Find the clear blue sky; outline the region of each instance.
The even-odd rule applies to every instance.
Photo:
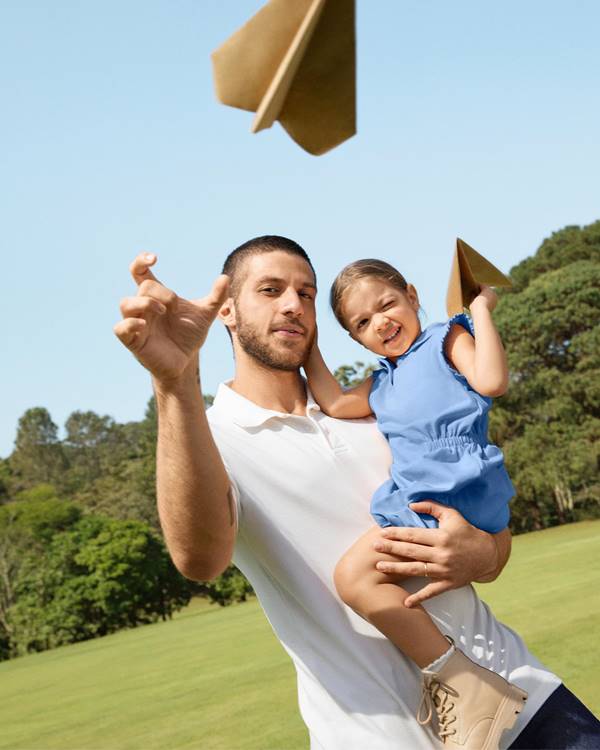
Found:
[[[120,297],[133,293],[127,264],[142,248],[159,254],[157,274],[181,295],[200,296],[208,290],[227,252],[246,239],[264,233],[280,233],[300,241],[312,257],[320,279],[320,340],[332,367],[365,356],[338,328],[326,306],[326,291],[336,272],[349,260],[373,255],[394,262],[416,285],[430,320],[441,319],[453,240],[459,235],[506,270],[536,249],[544,237],[567,224],[586,224],[600,217],[600,45],[600,4],[595,0],[506,0],[502,3],[460,0],[358,0],[358,136],[327,155],[315,159],[301,151],[278,126],[254,136],[249,133],[251,114],[216,104],[208,55],[263,4],[258,0],[189,0],[80,2],[4,0],[0,5],[0,255],[2,262],[0,456],[11,453],[18,417],[29,407],[45,405],[60,426],[72,411],[91,409],[123,421],[140,419],[151,392],[149,378],[112,335]],[[211,393],[233,370],[226,332],[216,326],[201,357],[204,390]]]

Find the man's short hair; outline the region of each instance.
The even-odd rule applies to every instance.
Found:
[[[270,252],[278,251],[301,257],[310,267],[316,280],[316,274],[312,264],[305,250],[296,242],[286,237],[274,235],[264,235],[247,241],[232,251],[227,257],[223,266],[222,272],[230,277],[230,285],[231,295],[235,299],[238,295],[245,277],[243,270],[247,260],[252,256]]]

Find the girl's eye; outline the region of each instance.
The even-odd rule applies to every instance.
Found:
[[[385,302],[383,306],[383,309],[386,309],[393,305],[393,300],[388,300],[390,301]]]
[[[357,325],[357,329],[361,329],[368,321],[367,319],[362,319]]]

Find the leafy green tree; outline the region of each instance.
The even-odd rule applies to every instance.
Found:
[[[10,467],[10,463],[8,459],[0,458],[0,505],[9,501],[12,493],[13,479],[12,473]]]
[[[68,530],[54,535],[42,555],[30,555],[25,560],[18,580],[16,602],[8,612],[12,653],[18,655],[104,635],[120,629],[171,617],[173,612],[188,603],[191,594],[188,582],[175,570],[161,540],[146,524],[134,521],[122,521],[95,516],[82,518]]]
[[[55,499],[57,498],[57,490],[52,484],[46,483],[42,483],[25,490],[22,490],[15,495],[15,500],[21,503],[26,503],[37,502]],[[25,507],[22,509],[24,511]]]
[[[114,420],[108,416],[100,416],[91,411],[82,412],[80,411],[75,411],[68,418],[65,424],[66,435],[65,440],[65,444],[76,449],[84,449],[91,450],[108,442],[115,424]]]
[[[8,657],[13,629],[9,616],[9,612],[17,600],[18,584],[24,563],[28,559],[40,559],[54,534],[65,531],[74,525],[81,518],[81,509],[74,504],[60,500],[53,495],[54,491],[50,485],[42,485],[22,493],[24,497],[15,502],[8,503],[0,507],[0,659]]]
[[[587,227],[567,227],[544,242],[536,254],[511,270],[514,288],[502,293],[495,317],[508,354],[511,375],[509,392],[496,403],[491,415],[490,428],[492,438],[503,446],[509,471],[517,489],[517,497],[512,503],[513,531],[525,531],[600,514],[600,489],[599,484],[600,452],[598,437],[600,430],[600,221]]]
[[[60,484],[68,464],[58,437],[58,429],[47,410],[41,407],[36,407],[27,410],[19,420],[14,450],[10,457],[10,466],[11,472],[14,476],[14,488],[19,489],[24,489],[43,482]]]
[[[342,365],[335,370],[333,374],[337,381],[345,388],[350,388],[358,386],[367,379],[376,368],[374,364],[366,365],[362,361],[357,361],[352,365]]]
[[[113,419],[107,416],[100,416],[92,411],[75,411],[70,415],[65,423],[66,438],[63,442],[63,446],[69,457],[69,482],[72,487],[76,487],[84,483],[89,483],[102,475],[107,451],[114,442],[115,423]]]
[[[145,521],[158,530],[158,520],[156,510],[155,477],[156,418],[152,399],[143,421],[123,424],[116,423],[108,417],[99,417],[92,412],[76,413],[70,417],[67,423],[67,434],[72,433],[68,427],[74,422],[78,429],[68,446],[72,469],[69,474],[68,483],[71,497],[91,512],[122,519],[136,519]]]
[[[527,258],[511,269],[510,274],[513,285],[512,293],[518,293],[525,288],[536,278],[550,271],[560,269],[582,259],[598,263],[600,243],[600,220],[582,228],[575,225],[568,226],[552,234],[550,238],[544,240],[537,252],[531,257]]]
[[[243,602],[254,593],[252,586],[239,569],[235,565],[230,565],[221,575],[212,581],[205,583],[199,585],[199,592],[208,597],[212,601],[222,606],[226,606],[236,602]]]
[[[94,512],[123,519],[137,519],[146,522],[158,531],[160,527],[157,511],[156,494],[156,446],[158,431],[156,405],[154,396],[149,399],[143,421],[113,426],[111,447],[102,466],[101,476],[92,482],[85,483],[83,492],[78,492],[75,497]],[[212,396],[204,394],[204,401],[207,406],[212,402]]]
[[[50,485],[42,484],[21,493],[18,500],[7,504],[0,508],[0,532],[5,528],[11,526],[18,528],[23,535],[28,546],[36,545],[41,548],[48,543],[55,534],[69,529],[82,518],[82,509],[74,503],[57,498],[54,488]]]

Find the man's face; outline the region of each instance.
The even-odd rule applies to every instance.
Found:
[[[315,306],[316,287],[313,273],[309,265],[300,257],[282,251],[274,251],[251,256],[240,271],[244,275],[238,297],[234,302],[235,324],[231,329],[245,352],[263,365],[271,369],[290,371],[297,370],[307,358],[313,343],[316,329]]]

